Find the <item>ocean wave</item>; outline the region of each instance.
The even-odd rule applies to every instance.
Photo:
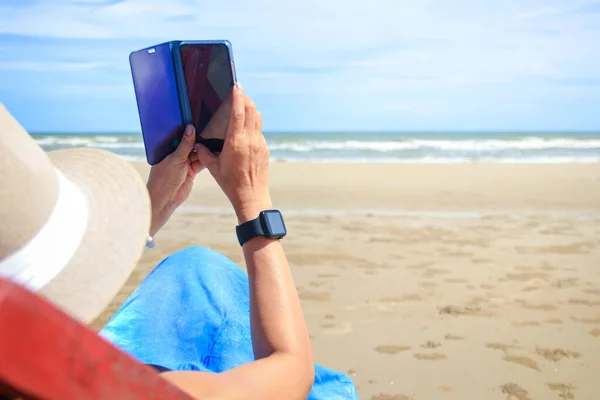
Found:
[[[544,157],[516,158],[494,157],[479,158],[457,157],[441,157],[425,156],[427,157],[403,158],[359,158],[344,157],[334,158],[310,158],[288,157],[272,157],[271,162],[298,162],[321,163],[363,163],[386,164],[443,164],[466,163],[485,163],[516,164],[547,164],[594,163],[600,163],[600,157]]]
[[[323,163],[327,164],[331,163],[366,164],[457,164],[472,163],[495,164],[580,164],[600,163],[600,157],[548,157],[526,158],[485,158],[477,159],[462,157],[432,157],[410,158],[293,158],[271,157],[271,163],[287,162],[294,163],[302,162],[307,163]],[[121,155],[125,160],[133,162],[146,162],[145,156]]]
[[[142,142],[132,142],[126,143],[120,142],[122,143],[104,143],[96,145],[88,145],[88,147],[99,147],[107,149],[144,149],[144,143]]]
[[[476,151],[480,152],[504,150],[543,150],[564,149],[581,150],[596,149],[600,150],[600,139],[543,138],[537,137],[526,137],[528,138],[503,140],[495,139],[468,139],[446,140],[424,139],[410,139],[399,141],[369,141],[365,140],[327,141],[316,141],[276,142],[269,145],[271,151],[283,151],[304,153],[315,151],[341,151],[346,150],[380,152],[392,152],[414,150],[463,151]]]
[[[146,162],[146,158],[143,156],[124,155],[120,155],[122,158],[128,161],[133,162]]]
[[[47,136],[35,138],[37,144],[43,147],[95,147],[112,149],[145,148],[143,143],[138,137],[122,136]]]
[[[600,163],[600,137],[554,137],[534,136],[515,138],[504,138],[497,136],[486,138],[485,136],[456,138],[424,137],[374,136],[370,141],[368,137],[357,139],[352,136],[324,137],[320,141],[313,134],[302,136],[298,135],[267,137],[272,159],[292,162],[357,163],[547,163]],[[131,161],[145,161],[144,146],[141,135],[48,135],[34,137],[37,143],[47,150],[80,147],[102,148],[116,153]]]
[[[475,152],[503,151],[568,150],[600,150],[600,139],[551,138],[535,137],[526,137],[518,139],[457,139],[453,140],[423,139],[385,140],[381,141],[363,140],[300,140],[290,141],[280,140],[268,142],[271,152],[286,152],[307,153],[317,151],[357,151],[386,153],[416,150],[429,151],[452,151]],[[113,149],[125,149],[129,148],[144,149],[143,141],[136,136],[47,136],[36,138],[36,142],[41,146],[88,147],[97,147]]]

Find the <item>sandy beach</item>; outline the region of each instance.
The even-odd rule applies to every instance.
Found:
[[[273,163],[271,181],[273,202],[285,215],[289,233],[284,243],[307,318],[317,363],[348,373],[356,383],[361,398],[382,400],[457,399],[523,400],[598,399],[600,391],[600,164],[450,164],[446,165]],[[153,267],[168,254],[188,246],[203,245],[223,253],[243,267],[243,258],[234,233],[235,218],[226,199],[206,171],[199,176],[191,197],[156,237],[157,248],[147,250],[133,275],[95,327],[99,329]],[[145,178],[148,168],[145,164],[134,164]]]

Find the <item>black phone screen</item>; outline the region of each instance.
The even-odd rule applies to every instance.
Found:
[[[230,111],[230,102],[228,102],[234,83],[233,71],[229,51],[226,45],[220,44],[183,44],[180,49],[180,53],[192,120],[200,139],[215,140],[223,140],[226,129],[222,123],[228,123]],[[207,129],[212,119],[217,116],[220,121],[216,121]]]

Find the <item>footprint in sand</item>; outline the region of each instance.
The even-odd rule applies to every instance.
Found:
[[[484,346],[487,348],[491,348],[490,349],[503,351],[506,354],[508,354],[508,350],[511,349],[515,349],[516,347],[512,345],[505,344],[499,343],[488,343]]]
[[[329,314],[328,314],[324,316],[324,318],[329,320],[334,319],[335,319],[335,315]]]
[[[545,384],[550,388],[550,390],[557,392],[559,392],[559,397],[562,399],[566,400],[570,400],[575,399],[573,392],[576,388],[574,385],[561,383],[549,383]]]
[[[322,333],[328,335],[346,335],[351,333],[353,329],[352,328],[352,324],[348,323],[339,323],[337,324],[329,322],[330,323],[325,323],[321,325],[322,330],[323,329]]]
[[[400,353],[411,349],[411,347],[395,345],[378,345],[375,349],[376,352],[383,354],[391,355],[395,355]]]
[[[528,391],[524,389],[518,385],[514,383],[508,383],[510,384],[505,384],[500,387],[503,394],[507,394],[506,400],[532,400],[528,396]]]
[[[600,305],[600,301],[592,301],[585,299],[575,299],[571,298],[573,299],[569,299],[569,304],[578,305],[584,305],[590,307],[592,307]]]
[[[487,303],[491,300],[488,298],[475,296],[469,299],[468,304],[476,306],[481,304],[483,303]]]
[[[570,316],[571,320],[582,323],[589,324],[600,324],[600,317],[596,318],[583,318],[571,317]]]
[[[450,279],[445,279],[445,282],[450,283],[468,283],[469,281],[465,279],[453,278],[448,278]]]
[[[441,345],[442,344],[432,341],[428,341],[420,346],[423,348],[434,349],[440,347]]]
[[[443,315],[458,316],[463,316],[467,315],[472,316],[488,316],[492,314],[488,313],[485,313],[478,307],[449,305],[438,309],[439,314]]]
[[[560,289],[563,288],[567,288],[577,286],[579,279],[577,278],[571,277],[573,278],[568,278],[555,281],[552,285],[552,286]]]
[[[467,252],[458,251],[454,251],[441,248],[443,249],[439,249],[438,254],[439,254],[446,257],[465,258],[471,258],[473,255],[473,253]]]
[[[404,267],[407,269],[415,269],[417,270],[424,269],[433,265],[435,264],[432,262],[425,262],[423,263],[415,264]]]
[[[525,273],[520,273],[510,274],[510,273],[505,275],[505,279],[507,280],[524,282],[535,279],[541,279],[545,280],[550,275],[546,273],[537,272],[529,272]]]
[[[404,395],[396,394],[388,394],[380,393],[380,394],[372,396],[370,400],[413,400],[413,397],[409,397]]]
[[[322,274],[317,274],[317,277],[325,279],[328,278],[334,278],[339,277],[339,275],[332,273],[324,273]]]
[[[515,270],[524,271],[531,271],[535,269],[534,267],[526,266],[515,266],[514,268]]]
[[[446,334],[444,338],[447,340],[459,341],[467,339],[465,337],[457,335],[451,334]]]
[[[506,355],[503,359],[504,361],[517,364],[525,367],[539,371],[541,371],[537,362],[537,361],[534,360],[528,357],[516,356]]]
[[[589,334],[594,337],[599,337],[600,335],[600,329],[594,329],[589,331]]]
[[[557,307],[553,305],[549,304],[531,304],[527,303],[525,300],[517,300],[517,304],[518,302],[523,308],[531,310],[546,311],[552,311],[557,310]]]
[[[565,358],[570,359],[572,358],[575,359],[579,358],[581,355],[580,353],[562,349],[558,348],[554,349],[548,348],[544,348],[536,347],[535,354],[549,361],[556,362],[560,361]]]
[[[574,243],[567,245],[541,246],[532,247],[516,246],[515,249],[518,253],[523,254],[546,254],[550,253],[555,254],[588,254],[592,243],[586,242],[580,242],[578,243]]]
[[[383,303],[395,303],[411,301],[419,301],[423,300],[423,298],[417,294],[410,294],[400,297],[389,297],[381,298],[379,301]]]
[[[332,293],[330,292],[317,292],[306,290],[308,291],[300,291],[298,295],[301,300],[312,301],[330,301]]]
[[[544,321],[545,323],[550,324],[561,324],[564,322],[560,319],[556,318],[552,318]]]
[[[423,277],[431,278],[437,276],[435,275],[447,274],[451,272],[449,270],[445,270],[433,268],[429,268],[422,274],[422,278]]]
[[[518,327],[525,327],[538,326],[542,325],[538,322],[536,321],[516,321],[511,324],[512,325]]]
[[[442,360],[447,358],[445,354],[439,353],[416,353],[418,354],[414,354],[414,358],[420,360],[437,361]]]

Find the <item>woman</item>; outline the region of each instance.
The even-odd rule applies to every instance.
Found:
[[[11,135],[0,135],[1,183],[0,202],[13,208],[0,211],[4,228],[0,228],[0,275],[9,276],[48,297],[86,323],[94,319],[127,278],[140,254],[141,237],[153,236],[190,194],[195,175],[206,167],[230,201],[238,218],[238,234],[248,271],[247,276],[230,260],[205,248],[195,247],[175,253],[158,265],[107,324],[101,335],[141,361],[154,366],[164,378],[196,398],[251,399],[357,399],[353,383],[344,375],[315,365],[305,321],[288,263],[278,238],[250,228],[256,227],[257,218],[273,208],[268,187],[269,153],[262,131],[262,120],[253,103],[237,85],[232,93],[231,116],[222,153],[217,157],[198,144],[194,151],[195,133],[192,126],[187,127],[182,141],[174,153],[152,168],[147,185],[151,207],[130,166],[112,155],[92,150],[64,150],[41,156],[14,121],[0,120]],[[41,200],[40,192],[52,201],[48,207]],[[151,211],[151,223],[147,219],[148,207]],[[11,192],[22,197],[16,202]],[[19,180],[13,176],[20,170]]]

